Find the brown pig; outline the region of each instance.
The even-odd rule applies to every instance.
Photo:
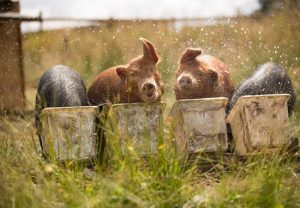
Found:
[[[151,102],[160,101],[164,91],[163,84],[161,80],[159,72],[156,68],[159,58],[152,43],[143,38],[140,38],[143,44],[143,54],[133,59],[126,66],[115,66],[101,72],[96,78],[88,90],[88,97],[91,104],[96,105],[103,103],[122,103],[145,102]]]
[[[179,67],[176,72],[176,82],[173,89],[174,89],[177,100],[182,99],[211,98],[209,97],[224,97],[231,98],[234,88],[227,66],[223,62],[216,58],[212,56],[208,55],[200,55],[202,52],[202,50],[197,48],[187,48],[182,55],[179,63]]]

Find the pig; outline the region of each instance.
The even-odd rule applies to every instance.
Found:
[[[221,61],[215,57],[208,55],[201,55],[203,49],[197,48],[187,48],[183,53],[179,62],[179,67],[176,72],[176,79],[175,84],[173,88],[177,100],[184,99],[210,98],[213,97],[225,97],[230,98],[232,95],[234,89],[230,74],[226,65]]]
[[[143,45],[143,55],[138,56],[130,61],[127,65],[121,66],[115,66],[105,70],[99,74],[88,89],[88,97],[91,104],[96,105],[104,103],[123,103],[146,102],[153,102],[160,101],[164,91],[164,86],[156,66],[159,60],[159,58],[152,43],[144,38],[140,38]]]
[[[40,79],[38,86],[36,98],[35,111],[35,122],[37,129],[37,133],[39,136],[40,122],[39,115],[44,108],[49,107],[56,107],[79,106],[87,106],[89,105],[85,86],[79,74],[66,66],[62,65],[56,65],[45,72]]]
[[[294,106],[296,98],[296,94],[291,81],[287,73],[283,67],[277,64],[271,62],[267,62],[267,63],[260,65],[256,71],[247,79],[241,83],[234,93],[232,97],[229,102],[228,108],[229,112],[233,107],[239,97],[247,95],[255,95],[276,94],[290,94],[291,96],[288,102],[288,111],[290,116]]]

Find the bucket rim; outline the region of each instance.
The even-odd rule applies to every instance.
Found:
[[[120,103],[114,104],[110,107],[112,108],[125,107],[133,106],[131,107],[136,106],[160,106],[164,107],[166,104],[166,102],[137,102],[135,103]]]
[[[42,112],[43,113],[49,112],[60,111],[76,111],[80,110],[99,109],[100,106],[105,106],[105,103],[104,105],[92,106],[76,106],[60,107],[48,107],[43,109]]]
[[[212,97],[210,98],[205,98],[189,99],[181,99],[176,101],[173,105],[173,106],[177,103],[187,103],[200,102],[215,101],[226,101],[226,103],[229,99],[226,97]]]
[[[289,98],[292,96],[289,94],[285,94],[286,93],[282,94],[272,94],[256,95],[245,95],[238,98],[238,100],[241,100],[249,98],[254,98],[254,99],[258,97],[260,98],[263,97],[267,98],[272,97],[284,97]]]

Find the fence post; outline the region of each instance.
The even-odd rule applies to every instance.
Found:
[[[0,21],[0,111],[20,111],[24,110],[25,106],[24,81],[23,65],[22,44],[20,25],[21,21],[19,20],[10,20],[6,21]],[[0,0],[0,13],[6,13],[8,12],[19,13],[20,9],[19,5],[19,1]]]

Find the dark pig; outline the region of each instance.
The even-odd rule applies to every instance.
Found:
[[[260,66],[249,78],[242,82],[238,88],[235,91],[232,97],[229,102],[229,111],[231,110],[239,97],[247,95],[255,95],[276,94],[290,94],[291,96],[288,102],[288,111],[290,115],[294,106],[296,98],[296,94],[291,81],[288,75],[283,67],[274,63],[268,62]]]
[[[51,68],[44,73],[41,78],[39,82],[38,87],[36,98],[36,103],[35,107],[36,113],[36,126],[39,130],[40,125],[40,121],[39,116],[42,110],[47,107],[56,107],[79,106],[88,106],[88,100],[85,86],[79,74],[66,66],[58,65]]]

